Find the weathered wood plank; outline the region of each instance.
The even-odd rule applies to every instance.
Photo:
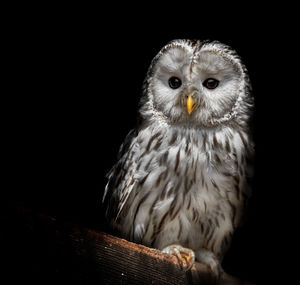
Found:
[[[186,272],[179,267],[176,257],[163,253],[156,249],[150,248],[115,237],[102,232],[98,232],[46,216],[27,209],[13,207],[1,214],[2,237],[6,245],[7,253],[17,253],[16,260],[27,262],[19,267],[13,264],[16,270],[22,268],[28,275],[32,274],[33,278],[40,279],[44,278],[54,281],[60,281],[77,282],[81,284],[217,284],[210,271],[204,264],[196,263],[191,270]],[[243,284],[239,279],[226,275],[218,284]]]

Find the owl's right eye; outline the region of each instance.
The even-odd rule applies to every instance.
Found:
[[[168,79],[170,80],[168,81],[170,88],[174,89],[178,89],[182,84],[181,80],[177,77],[174,76]]]

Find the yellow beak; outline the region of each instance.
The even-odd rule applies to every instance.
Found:
[[[192,98],[192,94],[189,94],[187,99],[186,104],[187,110],[189,115],[191,114],[195,107],[194,104],[194,100]]]

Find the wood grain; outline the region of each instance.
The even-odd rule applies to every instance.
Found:
[[[191,270],[186,272],[180,268],[176,257],[163,253],[156,249],[150,248],[115,237],[102,232],[99,232],[50,217],[46,215],[38,214],[31,210],[18,207],[11,207],[5,211],[1,213],[1,251],[6,254],[6,261],[7,270],[13,272],[15,276],[22,276],[22,281],[26,276],[30,280],[34,280],[43,284],[47,281],[51,283],[60,281],[79,284],[243,284],[239,279],[226,275],[218,282],[204,264],[196,263]]]

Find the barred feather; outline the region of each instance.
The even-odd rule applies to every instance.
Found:
[[[254,151],[248,124],[253,104],[249,79],[245,68],[240,59],[232,49],[218,42],[209,42],[176,40],[165,46],[154,59],[149,69],[144,85],[144,92],[140,107],[141,123],[137,129],[129,134],[120,150],[119,160],[108,175],[108,182],[103,200],[106,205],[106,215],[112,227],[118,231],[120,235],[130,240],[161,249],[172,244],[178,244],[195,250],[205,249],[212,252],[221,260],[229,245],[234,230],[241,222],[246,205],[251,193],[247,181],[249,159]],[[224,83],[224,97],[199,90],[203,103],[193,116],[189,116],[181,105],[184,94],[190,90],[190,85],[196,86],[194,76],[201,76],[202,72],[196,69],[205,52],[211,53],[206,62],[219,58],[220,62],[213,69],[223,68],[224,78],[230,83]],[[165,69],[170,69],[171,59],[176,61],[177,57],[186,62],[176,74],[183,72],[182,77],[187,79],[177,96],[164,93],[165,87],[158,87],[158,80],[162,80]],[[172,69],[182,63],[179,59]],[[171,101],[166,102],[164,96],[168,97]],[[227,68],[229,75],[225,74]]]

